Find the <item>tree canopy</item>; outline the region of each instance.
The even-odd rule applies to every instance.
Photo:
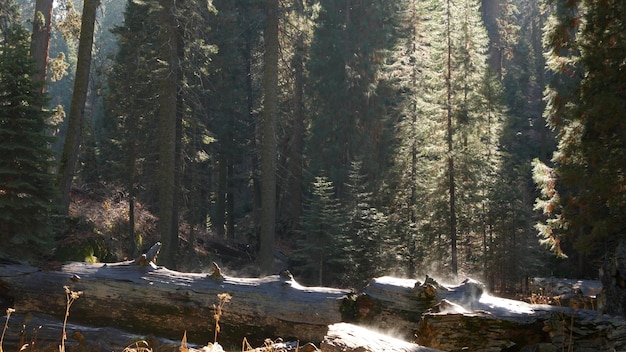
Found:
[[[623,236],[624,110],[625,5],[615,1],[374,0],[212,1],[60,1],[54,9],[47,61],[29,51],[31,38],[18,17],[39,19],[33,3],[20,0],[18,6],[0,7],[2,123],[2,233],[17,242],[50,238],[66,241],[77,233],[90,233],[75,241],[87,246],[113,242],[107,234],[123,232],[124,244],[106,256],[132,257],[148,245],[143,239],[154,235],[164,243],[162,262],[173,267],[195,262],[200,254],[219,260],[218,255],[203,246],[210,237],[244,249],[253,265],[252,276],[288,267],[307,283],[358,286],[372,276],[435,273],[441,276],[477,275],[495,289],[518,289],[530,275],[594,276],[603,253]],[[76,196],[84,192],[120,214],[109,216],[122,222],[103,231],[89,224],[94,218],[80,213]],[[53,195],[63,195],[63,208],[59,229],[49,226]],[[137,224],[147,211],[159,220],[154,229]],[[570,259],[556,259],[538,244],[537,232],[542,242]],[[40,65],[47,62],[46,94],[41,89]],[[50,106],[58,106],[60,123],[54,125]],[[69,161],[77,168],[57,170]],[[29,57],[39,58],[37,71]],[[63,182],[48,185],[52,176]]]

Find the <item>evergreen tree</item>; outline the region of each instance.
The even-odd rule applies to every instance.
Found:
[[[37,72],[34,76],[35,80],[44,82],[41,89],[45,90],[46,73],[48,61],[52,23],[53,0],[37,0],[35,7],[35,14],[33,22],[33,28],[30,51],[30,54],[36,62]]]
[[[345,248],[350,262],[348,271],[349,283],[357,287],[363,287],[371,278],[381,276],[391,266],[389,255],[391,248],[388,237],[385,232],[387,224],[387,217],[373,205],[373,192],[367,190],[367,179],[362,173],[362,162],[354,161],[348,175],[348,181],[346,185],[347,200],[343,204],[347,218],[347,223],[344,232],[349,241],[350,246]]]
[[[296,275],[301,275],[312,278],[312,283],[322,286],[345,282],[342,274],[348,269],[349,261],[347,255],[351,244],[343,235],[345,223],[344,217],[339,200],[335,195],[335,190],[331,181],[327,177],[318,176],[312,184],[311,197],[307,203],[304,210],[301,227],[302,231],[295,255],[295,261],[294,270]]]
[[[156,186],[151,176],[156,172],[156,141],[152,134],[155,128],[158,105],[157,96],[154,92],[152,74],[157,68],[155,48],[157,40],[155,32],[153,9],[150,5],[129,1],[126,6],[123,24],[112,29],[120,44],[111,69],[108,74],[108,93],[105,99],[106,112],[102,121],[100,163],[103,167],[103,179],[108,182],[122,185],[128,195],[129,207],[129,233],[134,240],[131,247],[134,253],[141,249],[142,239],[134,229],[134,212],[135,200],[139,197],[146,205],[154,205],[154,200],[146,196],[155,192]]]
[[[374,0],[362,1],[338,0],[325,0],[320,3],[321,7],[311,47],[311,57],[309,63],[310,81],[308,85],[312,117],[310,133],[311,166],[315,175],[323,168],[338,188],[341,196],[352,159],[362,157],[364,170],[372,177],[379,179],[389,154],[388,144],[390,128],[385,113],[388,95],[382,90],[386,87],[381,73],[384,60],[389,50],[395,46],[393,22],[399,6],[395,1]]]
[[[400,92],[400,99],[396,106],[398,134],[395,176],[400,178],[393,184],[399,187],[394,206],[405,209],[401,229],[405,250],[400,252],[414,262],[442,263],[448,272],[455,274],[459,269],[472,270],[483,264],[482,258],[486,258],[484,234],[494,183],[498,178],[500,159],[499,146],[501,126],[504,117],[502,105],[497,92],[495,78],[488,73],[486,62],[488,38],[481,20],[478,1],[434,2],[409,2],[404,44],[398,48],[395,59],[390,67]],[[442,41],[431,41],[430,36],[446,38]],[[415,264],[409,264],[408,272],[413,272]],[[401,216],[393,211],[394,217]]]
[[[235,190],[247,188],[248,180],[234,172],[246,168],[246,164],[256,165],[257,158],[255,124],[259,108],[257,102],[260,92],[257,81],[260,80],[255,61],[262,58],[255,53],[262,37],[261,19],[263,12],[257,3],[249,0],[235,1],[220,0],[212,2],[218,11],[209,17],[209,23],[214,23],[209,34],[209,43],[219,48],[211,58],[211,65],[213,69],[209,71],[198,90],[202,109],[206,115],[206,125],[215,141],[210,148],[210,154],[215,158],[211,162],[215,183],[211,190],[213,197],[213,206],[211,210],[211,223],[217,235],[231,238],[235,237],[235,214],[242,208],[252,208],[252,200],[235,198]],[[249,173],[258,175],[258,169]]]
[[[557,131],[558,148],[553,157],[554,168],[537,162],[535,166],[535,179],[542,191],[542,197],[536,204],[547,216],[546,222],[537,225],[544,241],[556,252],[564,255],[562,239],[572,244],[577,251],[596,257],[604,253],[624,237],[626,225],[622,216],[626,208],[623,174],[626,157],[624,150],[625,135],[622,127],[626,101],[624,67],[623,59],[626,55],[626,4],[619,1],[598,2],[590,1],[551,1],[554,12],[549,21],[545,39],[546,55],[552,75],[547,96],[546,118],[550,127]],[[584,275],[592,269],[580,270],[578,275]]]
[[[178,123],[180,111],[179,98],[180,71],[178,51],[181,44],[176,20],[177,6],[175,0],[160,0],[158,45],[157,56],[160,64],[157,81],[159,85],[159,107],[157,128],[158,148],[158,167],[157,171],[158,183],[158,206],[160,239],[163,244],[162,261],[165,266],[175,267],[179,243],[177,198],[179,194],[177,187],[178,174],[177,165],[177,147],[181,137],[179,133]]]
[[[0,236],[3,243],[11,245],[22,245],[36,252],[42,250],[44,245],[49,245],[51,230],[51,217],[53,209],[54,181],[50,171],[52,167],[52,157],[50,149],[51,138],[46,136],[47,120],[52,114],[48,111],[42,110],[41,106],[46,106],[48,97],[40,90],[42,82],[32,80],[35,73],[34,63],[29,55],[29,34],[17,21],[12,20],[7,27],[3,27],[0,36],[0,141],[0,222]]]

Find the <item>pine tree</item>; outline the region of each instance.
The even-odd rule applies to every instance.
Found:
[[[50,149],[51,138],[46,136],[47,120],[52,114],[48,111],[42,110],[41,106],[46,106],[48,98],[40,89],[41,82],[34,82],[32,78],[35,72],[34,64],[29,55],[29,33],[15,21],[1,31],[0,38],[0,141],[0,218],[0,237],[4,244],[29,246],[36,252],[51,241],[51,217],[54,207],[52,201],[54,194],[54,179],[50,172],[52,165],[52,155]]]
[[[394,27],[393,22],[399,6],[395,1],[374,0],[362,1],[340,0],[325,0],[320,3],[321,8],[311,47],[311,57],[309,62],[310,78],[308,94],[311,100],[311,112],[312,118],[310,134],[311,156],[311,166],[315,175],[322,169],[328,171],[328,176],[337,186],[341,195],[346,178],[352,159],[363,157],[365,172],[379,179],[388,156],[389,125],[385,112],[389,92],[385,92],[386,85],[381,73],[384,60],[389,50],[395,46]]]
[[[485,252],[484,235],[485,221],[494,180],[498,179],[499,163],[498,145],[503,113],[501,103],[493,90],[494,78],[488,74],[486,62],[488,38],[481,20],[478,1],[434,2],[410,2],[404,44],[398,48],[395,60],[390,68],[401,93],[397,107],[399,135],[395,162],[397,166],[398,188],[394,207],[404,208],[401,234],[405,246],[404,255],[414,262],[442,263],[453,276],[459,269],[468,270],[478,267]],[[415,270],[409,263],[408,272]],[[430,36],[446,40],[431,40]]]
[[[123,23],[111,31],[118,37],[119,47],[112,66],[108,74],[108,92],[104,103],[106,111],[103,117],[101,132],[101,150],[100,155],[103,172],[103,179],[108,182],[122,185],[128,195],[129,207],[129,233],[134,240],[131,247],[133,252],[140,251],[142,241],[140,234],[135,232],[134,219],[134,208],[136,199],[141,199],[146,205],[152,205],[153,201],[144,195],[155,193],[156,187],[152,176],[156,169],[156,141],[152,134],[155,128],[158,109],[157,96],[154,91],[152,74],[157,68],[155,49],[157,38],[155,32],[153,9],[150,5],[129,1],[126,6]],[[140,193],[141,188],[146,191]]]
[[[304,210],[301,227],[302,231],[294,258],[296,262],[294,268],[295,274],[313,278],[312,283],[322,286],[344,282],[345,278],[340,275],[348,270],[348,248],[352,247],[343,234],[345,222],[340,203],[336,196],[333,184],[327,177],[318,176],[312,184],[311,197],[307,203]]]
[[[362,172],[362,161],[354,161],[348,175],[348,181],[346,185],[346,200],[343,205],[347,220],[345,234],[351,246],[344,248],[350,260],[348,275],[350,284],[354,287],[363,287],[371,278],[383,275],[390,266],[389,254],[392,250],[386,235],[387,217],[373,205],[373,192],[367,190],[368,184],[365,176]]]
[[[276,187],[277,157],[276,124],[279,109],[278,104],[278,88],[279,30],[279,7],[278,0],[266,0],[266,27],[264,35],[265,43],[263,86],[264,99],[263,114],[263,133],[261,157],[261,166],[262,188],[261,199],[262,203],[261,212],[261,229],[259,259],[261,273],[267,275],[271,273],[273,262],[273,248],[275,239],[276,219]]]
[[[557,131],[558,147],[552,159],[554,167],[536,163],[535,178],[542,191],[542,197],[536,205],[547,217],[547,221],[537,225],[545,243],[558,253],[563,254],[563,240],[574,245],[576,250],[595,257],[601,255],[623,238],[626,225],[622,216],[626,208],[623,177],[626,158],[623,147],[626,137],[622,127],[626,101],[624,68],[623,59],[626,54],[626,4],[619,1],[598,2],[590,1],[553,1],[554,12],[549,21],[545,40],[547,61],[552,73],[547,96],[546,118],[550,127]],[[585,275],[580,269],[578,275]]]

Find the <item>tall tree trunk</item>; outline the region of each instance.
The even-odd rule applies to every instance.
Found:
[[[58,186],[60,194],[59,211],[63,214],[67,214],[69,209],[71,184],[73,179],[81,141],[85,105],[89,84],[92,55],[92,50],[96,12],[99,5],[99,0],[85,0],[82,14],[81,31],[79,42],[76,74],[72,96],[66,137],[60,162],[58,176]]]
[[[447,48],[447,56],[446,90],[447,96],[446,100],[447,126],[448,167],[449,207],[450,226],[451,254],[451,266],[452,274],[456,276],[458,272],[457,245],[457,232],[455,182],[454,155],[453,143],[452,89],[451,77],[452,71],[452,53],[451,22],[452,18],[451,9],[451,0],[447,0],[446,14],[447,22],[446,32]]]
[[[225,150],[227,146],[223,145],[220,148],[220,152],[218,157],[217,182],[217,187],[216,202],[214,220],[214,227],[216,232],[219,237],[224,238],[225,236],[226,214],[226,200],[228,177],[228,173],[227,156]]]
[[[234,161],[232,157],[231,157],[227,166],[228,174],[227,188],[226,199],[226,238],[235,238],[235,201],[234,190],[235,186],[234,181]]]
[[[171,268],[175,267],[175,257],[178,247],[178,232],[174,225],[175,221],[176,189],[176,157],[177,109],[178,102],[177,87],[179,73],[177,60],[178,44],[178,34],[176,29],[175,8],[175,0],[161,0],[162,11],[161,16],[161,25],[159,33],[160,51],[161,60],[164,64],[159,78],[160,82],[159,115],[158,125],[159,147],[159,157],[158,180],[159,197],[158,201],[159,227],[160,238],[163,245],[162,257],[162,264]]]
[[[278,0],[266,0],[266,12],[267,10],[265,38],[264,73],[263,87],[264,91],[264,107],[262,153],[261,167],[262,187],[262,194],[261,198],[262,206],[259,262],[262,275],[270,274],[272,270],[273,258],[273,247],[275,235],[276,217],[276,163],[277,145],[275,133],[275,129],[278,111],[278,10]]]
[[[293,117],[291,131],[285,138],[285,144],[286,154],[282,161],[280,169],[288,170],[285,183],[284,195],[281,196],[280,212],[280,216],[290,219],[298,219],[302,214],[302,190],[303,180],[302,157],[304,142],[305,127],[304,120],[304,62],[305,58],[304,47],[304,33],[298,33],[298,37],[295,44],[295,53],[292,62],[294,72],[293,81]],[[301,1],[297,1],[297,6],[302,7]]]
[[[35,73],[33,77],[33,82],[43,82],[41,86],[41,92],[45,92],[45,86],[47,66],[49,52],[53,6],[53,0],[36,0],[35,13],[33,23],[33,29],[30,50],[30,54],[35,62]]]

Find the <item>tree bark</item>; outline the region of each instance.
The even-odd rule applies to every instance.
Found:
[[[33,82],[41,82],[41,93],[45,92],[45,86],[47,67],[49,52],[52,23],[53,0],[36,0],[35,13],[33,23],[33,29],[31,41],[30,52],[31,57],[34,59],[36,72],[33,76]]]
[[[75,80],[70,109],[66,137],[60,162],[57,182],[60,194],[60,211],[63,215],[68,213],[70,200],[70,192],[82,137],[82,133],[85,105],[89,84],[95,21],[96,17],[96,12],[99,5],[99,0],[85,0],[82,14],[81,31],[78,50],[78,57]]]
[[[456,197],[455,173],[454,160],[453,137],[454,128],[453,127],[452,104],[452,32],[451,23],[452,19],[451,8],[452,5],[450,0],[447,0],[446,11],[446,16],[447,20],[446,29],[447,54],[446,63],[447,68],[446,77],[446,92],[447,96],[446,101],[447,133],[446,133],[448,153],[448,174],[449,208],[449,233],[451,245],[451,270],[453,275],[456,276],[458,272],[457,239]]]
[[[275,236],[276,216],[276,170],[277,146],[275,129],[278,110],[278,13],[279,9],[277,0],[266,0],[266,7],[267,15],[266,19],[265,42],[264,71],[264,108],[262,154],[261,166],[262,188],[261,200],[262,204],[260,249],[259,260],[261,274],[266,275],[272,273],[273,261],[273,248]]]
[[[109,264],[66,263],[57,271],[47,271],[24,265],[0,265],[0,298],[13,301],[13,307],[19,312],[42,313],[63,318],[65,313],[66,299],[63,286],[68,285],[72,291],[82,291],[80,298],[71,306],[70,321],[95,326],[113,326],[140,334],[147,334],[179,340],[185,331],[190,342],[205,344],[213,339],[215,328],[214,316],[219,294],[228,293],[232,298],[223,307],[219,322],[221,329],[218,339],[219,343],[240,344],[245,336],[252,345],[262,345],[264,339],[279,337],[319,342],[324,338],[328,325],[342,321],[340,305],[350,291],[330,288],[301,286],[288,273],[260,278],[238,278],[222,275],[218,268],[209,274],[182,273],[155,266],[147,260],[139,266],[140,261]]]
[[[161,16],[161,26],[159,30],[160,52],[160,59],[163,64],[160,74],[160,87],[158,133],[159,138],[158,199],[159,228],[160,238],[163,245],[163,252],[162,256],[163,264],[175,268],[175,258],[178,248],[178,228],[173,226],[178,223],[175,218],[176,208],[176,151],[177,113],[178,99],[177,90],[179,70],[177,57],[178,51],[178,35],[176,26],[175,11],[175,0],[161,0],[162,11]]]

